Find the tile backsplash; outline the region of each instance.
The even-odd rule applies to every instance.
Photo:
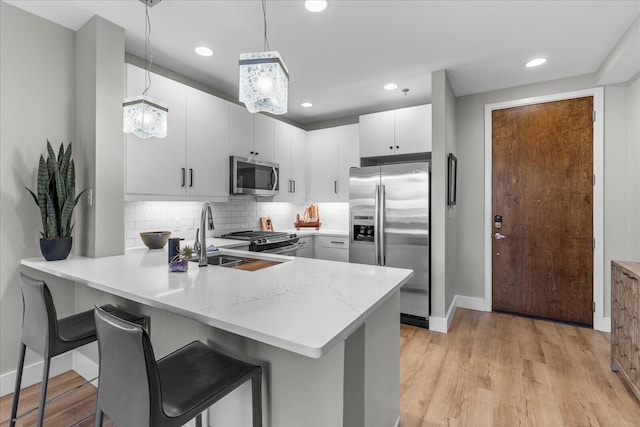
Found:
[[[202,206],[202,202],[186,202],[136,201],[125,203],[125,248],[134,247],[143,245],[138,233],[145,231],[154,231],[167,230],[172,232],[172,236],[185,238],[189,240],[194,239],[199,223]],[[260,216],[270,216],[272,220],[275,230],[294,229],[293,224],[297,213],[302,215],[306,205],[280,202],[258,202],[254,199],[249,197],[230,197],[228,202],[220,203],[212,203],[212,211],[216,230],[207,233],[216,237],[233,231],[246,230],[260,230]],[[322,227],[326,229],[348,229],[348,203],[324,203],[319,205]]]

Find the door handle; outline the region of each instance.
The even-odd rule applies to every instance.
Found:
[[[193,187],[193,170],[191,167],[189,170],[190,180],[189,187]]]
[[[504,239],[508,237],[507,235],[504,235],[498,232],[494,234],[496,235],[495,236],[496,240],[499,240]]]

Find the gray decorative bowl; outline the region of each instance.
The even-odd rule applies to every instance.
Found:
[[[166,245],[171,234],[171,231],[154,231],[152,232],[141,232],[140,236],[144,244],[150,249],[162,249]]]

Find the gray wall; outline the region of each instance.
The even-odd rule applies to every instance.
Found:
[[[38,208],[23,186],[35,187],[39,155],[46,152],[46,139],[50,140],[56,152],[61,142],[67,144],[74,139],[75,123],[75,49],[74,32],[30,14],[0,1],[0,103],[0,365],[0,373],[15,370],[21,329],[22,303],[18,280],[20,258],[40,256],[39,241],[42,226]],[[74,308],[73,287],[48,278],[60,316],[71,314]]]
[[[458,206],[458,243],[457,260],[459,265],[456,292],[461,295],[484,298],[484,136],[484,105],[493,103],[597,87],[596,75],[587,75],[578,77],[461,97],[457,99],[457,144],[459,167]],[[637,170],[639,137],[638,115],[631,112],[634,107],[637,111],[639,101],[637,78],[634,85],[609,86],[605,88],[604,149],[605,164],[604,189],[605,196],[604,231],[605,281],[604,285],[605,301],[605,317],[610,316],[610,262],[611,258],[638,259],[638,242],[640,238],[638,222],[638,195],[640,187]]]

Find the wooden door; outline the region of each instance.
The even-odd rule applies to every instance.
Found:
[[[502,215],[502,228],[493,227],[493,310],[509,312],[587,325],[592,325],[593,319],[593,97],[580,98],[492,111],[493,215]],[[506,236],[498,240],[496,233]]]

